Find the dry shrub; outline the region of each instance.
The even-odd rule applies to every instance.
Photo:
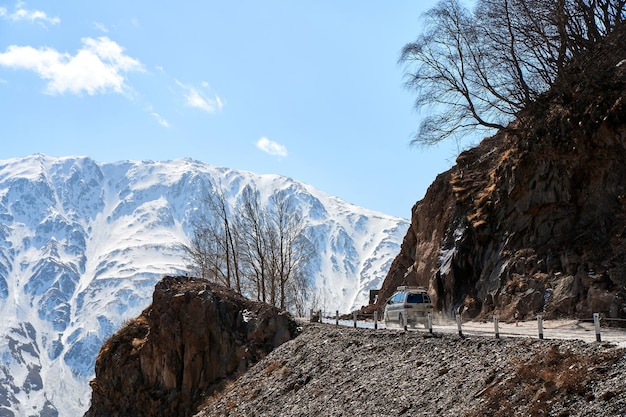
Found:
[[[280,362],[275,360],[273,360],[265,367],[264,372],[268,375],[276,371],[278,371],[278,372],[280,376],[284,376],[289,372],[289,368],[284,365]]]
[[[237,408],[237,403],[232,397],[228,399],[226,405],[226,409],[229,411],[231,411]]]
[[[577,396],[589,399],[591,395],[587,392],[591,381],[596,381],[604,378],[605,372],[624,353],[619,351],[602,352],[595,355],[578,355],[568,350],[562,351],[552,345],[549,349],[534,356],[527,361],[520,358],[514,358],[509,362],[507,375],[488,383],[486,388],[477,396],[483,400],[480,407],[466,414],[469,417],[475,417],[487,415],[499,417],[505,417],[519,415],[534,417],[547,416],[555,404],[564,404],[571,401],[572,397]]]
[[[264,372],[269,375],[281,366],[281,364],[279,361],[273,360],[268,364],[269,365],[265,367]]]
[[[524,292],[528,289],[528,284],[524,275],[513,273],[510,278],[507,282],[506,287],[506,291],[513,294]]]

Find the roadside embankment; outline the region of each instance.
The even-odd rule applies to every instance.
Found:
[[[199,417],[214,416],[447,416],[622,416],[626,411],[626,350],[610,342],[590,343],[578,340],[564,340],[515,337],[494,338],[395,330],[357,329],[332,325],[303,323],[303,333],[276,349],[237,380],[228,384],[224,390],[209,399]]]

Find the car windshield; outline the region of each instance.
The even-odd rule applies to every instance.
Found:
[[[409,294],[407,298],[407,303],[423,303],[424,301],[423,296],[420,292],[420,294]]]

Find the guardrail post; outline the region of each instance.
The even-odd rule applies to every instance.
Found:
[[[457,323],[458,331],[459,336],[463,337],[462,328],[462,318],[460,314],[458,314],[457,313],[456,318]]]
[[[597,342],[601,342],[600,323],[600,318],[599,313],[593,313],[594,327],[595,327],[596,339]]]
[[[353,315],[354,328],[357,328],[357,312],[355,311],[354,310]]]
[[[543,327],[543,323],[542,316],[541,315],[537,315],[538,333],[539,339],[543,339],[544,337]]]
[[[339,312],[340,311],[336,310],[335,320],[336,324],[336,326],[339,326]]]
[[[318,310],[318,315],[320,324],[321,323],[323,323],[322,310]]]
[[[432,314],[430,313],[428,313],[427,320],[428,329],[430,334],[434,333],[433,332],[433,325]]]
[[[378,326],[378,311],[374,311],[374,329],[377,330]]]
[[[494,315],[493,317],[494,329],[495,334],[495,338],[498,339],[500,338],[499,329],[499,322],[498,317]]]

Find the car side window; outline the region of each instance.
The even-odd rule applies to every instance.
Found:
[[[409,294],[408,298],[407,299],[407,303],[422,303],[424,302],[423,295],[421,294]]]
[[[402,298],[402,293],[397,293],[393,295],[389,301],[389,305],[390,304],[400,303]]]

